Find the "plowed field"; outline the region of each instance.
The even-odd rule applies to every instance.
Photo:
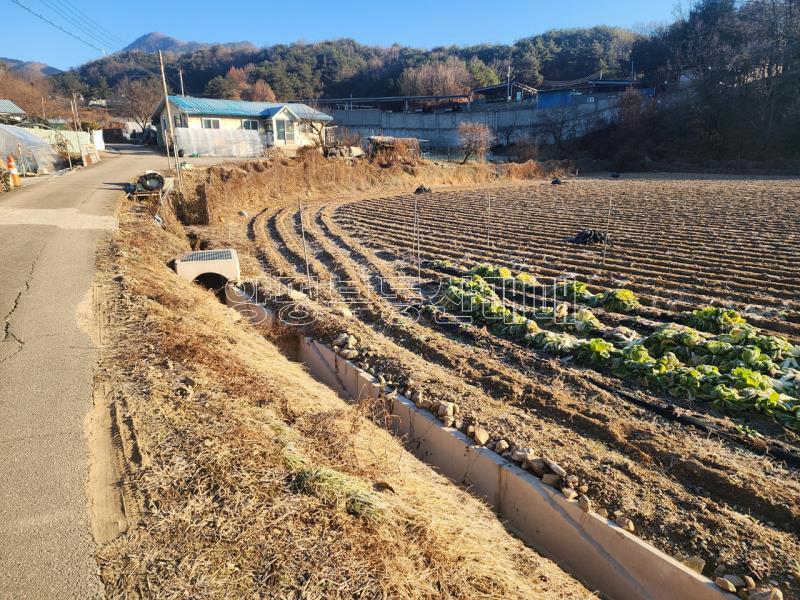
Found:
[[[704,573],[725,572],[771,579],[780,584],[786,597],[794,597],[798,583],[790,574],[800,566],[800,480],[794,468],[770,454],[777,447],[791,454],[800,448],[796,433],[767,417],[753,417],[744,436],[736,416],[708,405],[653,393],[593,370],[578,367],[473,325],[455,325],[416,315],[438,283],[449,278],[444,259],[465,270],[485,261],[524,270],[544,279],[571,275],[588,282],[593,292],[626,286],[638,295],[643,307],[634,315],[595,311],[604,322],[649,332],[676,313],[710,304],[737,309],[764,332],[800,339],[800,234],[797,210],[800,180],[663,176],[642,176],[619,179],[577,179],[560,186],[539,182],[444,190],[428,194],[311,203],[300,210],[286,203],[266,208],[248,223],[248,239],[238,247],[250,250],[266,273],[304,285],[308,275],[322,282],[315,291],[318,302],[347,305],[358,318],[355,334],[369,351],[358,358],[361,366],[379,370],[400,385],[424,390],[426,396],[458,403],[465,428],[478,425],[491,432],[490,446],[501,439],[553,459],[579,478],[579,485],[599,508],[633,519],[638,534],[667,553],[681,557],[699,555],[705,562]],[[583,228],[606,229],[610,202],[611,243],[604,252],[603,245],[581,246],[565,241]]]

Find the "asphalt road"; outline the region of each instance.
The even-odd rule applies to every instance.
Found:
[[[85,423],[92,406],[92,379],[96,354],[88,335],[79,327],[75,310],[91,288],[96,245],[116,224],[113,211],[122,185],[147,168],[166,168],[166,159],[145,149],[130,147],[96,165],[5,194],[0,193],[0,598],[90,598],[103,596],[87,509],[88,450]]]

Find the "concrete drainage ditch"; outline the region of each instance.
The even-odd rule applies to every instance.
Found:
[[[736,599],[734,595],[725,593],[709,580],[632,534],[593,512],[584,512],[576,500],[569,500],[557,490],[542,483],[538,478],[489,449],[475,445],[474,441],[458,430],[444,426],[435,416],[398,393],[386,406],[392,417],[386,420],[395,435],[400,436],[413,454],[493,506],[508,528],[526,543],[552,559],[592,589],[599,590],[603,596],[620,600],[637,599],[670,600],[677,598],[706,599]],[[381,387],[375,378],[318,341],[305,337],[293,352],[294,358],[305,364],[314,376],[343,396],[353,400],[378,399],[382,396]],[[230,283],[225,290],[226,302],[252,321],[268,325],[274,324],[275,316],[270,309],[257,303],[242,289]]]

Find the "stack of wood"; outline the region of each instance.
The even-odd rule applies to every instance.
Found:
[[[396,163],[409,164],[415,163],[420,158],[420,152],[419,139],[415,138],[403,138],[388,136],[371,136],[367,138],[368,144],[367,154],[370,160],[378,160],[382,163],[392,164]]]

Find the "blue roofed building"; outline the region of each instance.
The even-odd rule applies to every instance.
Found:
[[[258,102],[238,100],[200,98],[187,96],[168,95],[175,139],[174,146],[186,156],[259,156],[268,148],[280,147],[290,151],[305,146],[321,145],[325,138],[325,128],[333,119],[327,114],[302,103]],[[159,145],[163,146],[169,122],[166,105],[163,99],[157,109]]]
[[[24,120],[26,117],[26,112],[9,99],[0,99],[0,122],[18,122]]]

